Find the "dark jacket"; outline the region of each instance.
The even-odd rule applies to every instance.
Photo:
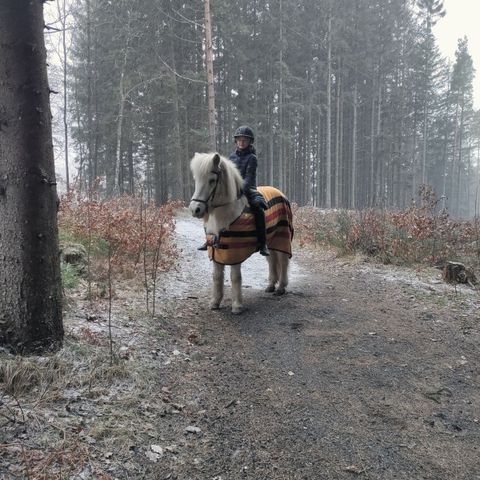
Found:
[[[234,162],[239,170],[244,181],[244,192],[249,202],[253,206],[257,206],[258,204],[263,198],[257,190],[256,178],[257,164],[257,160],[255,148],[251,145],[244,150],[237,150],[230,155],[229,159]]]

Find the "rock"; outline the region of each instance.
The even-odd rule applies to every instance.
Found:
[[[160,456],[164,455],[163,454],[163,448],[161,446],[157,445],[151,445],[150,448],[152,451]]]
[[[191,426],[187,426],[185,430],[186,433],[199,434],[201,433],[201,429],[199,427]]]
[[[145,454],[148,459],[153,462],[156,463],[160,457],[160,455],[156,453],[151,451],[147,451]]]
[[[445,280],[450,283],[467,283],[473,285],[477,284],[477,280],[473,270],[466,268],[464,264],[457,262],[453,262],[447,261],[445,265],[443,272],[443,276]]]

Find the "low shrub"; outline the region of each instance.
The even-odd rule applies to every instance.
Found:
[[[478,266],[480,262],[480,237],[478,219],[471,221],[452,220],[447,211],[438,208],[438,200],[430,188],[423,186],[421,192],[421,203],[398,212],[370,209],[361,211],[339,210],[324,210],[307,207],[297,209],[295,219],[296,232],[301,244],[310,244],[321,243],[333,246],[343,254],[361,253],[379,258],[383,263],[406,264],[440,264],[446,260],[459,261]]]

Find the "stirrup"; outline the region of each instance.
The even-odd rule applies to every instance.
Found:
[[[260,245],[259,249],[259,253],[263,256],[270,256],[270,253],[268,248],[266,244],[262,244],[264,245]]]
[[[208,244],[206,241],[204,244],[197,248],[197,250],[202,251],[207,251],[208,249]]]

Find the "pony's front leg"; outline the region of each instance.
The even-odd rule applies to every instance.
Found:
[[[242,286],[241,265],[239,264],[237,265],[231,265],[231,271],[232,297],[232,314],[238,314],[243,311],[242,292]]]
[[[210,308],[213,310],[218,309],[222,300],[223,296],[224,282],[224,265],[214,262],[213,263],[213,291],[212,298],[210,304]]]

